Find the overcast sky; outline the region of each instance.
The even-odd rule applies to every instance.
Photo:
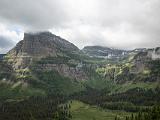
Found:
[[[60,36],[68,40],[76,45],[80,48],[82,48],[87,45],[99,45],[118,48],[123,49],[131,49],[143,47],[155,47],[160,46],[160,0],[0,0],[0,53],[5,53],[15,45],[19,40],[23,39],[23,34],[24,32],[48,30],[55,34]]]

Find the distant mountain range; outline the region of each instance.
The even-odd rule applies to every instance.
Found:
[[[148,57],[151,57],[152,59],[156,59],[160,58],[160,49],[159,47],[151,49],[143,48],[139,48],[132,50],[123,50],[106,47],[100,46],[87,46],[82,49],[83,52],[91,57],[96,57],[110,59],[117,59],[125,57],[129,55],[129,54],[143,52],[148,52]]]

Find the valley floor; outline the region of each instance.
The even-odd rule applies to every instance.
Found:
[[[101,108],[99,108],[95,106],[91,106],[87,104],[85,104],[79,101],[72,101],[71,106],[71,108],[72,120],[115,120],[116,115],[117,116],[122,119],[119,120],[125,120],[125,117],[131,114],[132,113],[121,111],[117,111],[105,110]]]

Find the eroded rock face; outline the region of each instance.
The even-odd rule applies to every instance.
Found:
[[[40,59],[49,56],[57,56],[57,52],[62,51],[79,51],[79,50],[76,46],[69,42],[63,39],[58,36],[51,34],[53,33],[47,32],[43,32],[39,33],[25,33],[24,35],[24,39],[17,44],[15,48],[14,48],[10,51],[9,51],[7,55],[9,60],[11,63],[14,69],[26,68],[30,63],[34,60]]]

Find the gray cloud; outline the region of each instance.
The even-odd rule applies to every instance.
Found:
[[[0,53],[6,53],[6,51],[8,51],[14,44],[14,42],[10,39],[6,37],[2,36],[0,36]]]
[[[67,18],[65,14],[65,13],[64,9],[60,9],[63,8],[63,5],[61,1],[52,0],[24,0],[13,0],[15,1],[9,0],[1,0],[0,3],[0,17],[10,23],[11,22],[14,24],[19,24],[23,26],[25,30],[26,29],[30,29],[28,30],[34,29],[38,29],[36,30],[43,29],[48,29],[55,26],[59,26],[63,25],[63,24]]]
[[[19,26],[25,31],[30,31],[49,30],[56,34],[61,36],[76,44],[81,48],[86,45],[100,45],[120,48],[131,49],[138,47],[153,47],[160,46],[160,21],[160,13],[159,15],[160,7],[160,0],[97,0],[22,0],[0,0],[0,20],[10,28],[11,25]]]

